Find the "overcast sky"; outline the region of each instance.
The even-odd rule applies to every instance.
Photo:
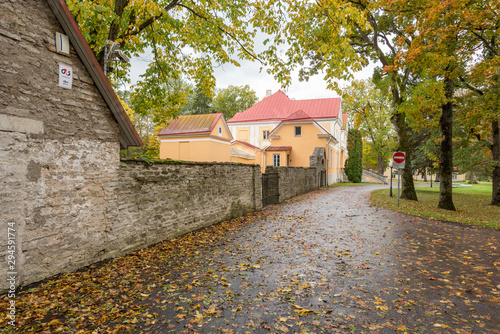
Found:
[[[259,74],[260,62],[241,61],[241,66],[237,67],[231,64],[224,65],[215,69],[215,75],[217,82],[217,88],[226,88],[230,85],[237,86],[249,85],[256,93],[259,99],[265,98],[266,90],[271,90],[273,94],[280,89],[280,84],[276,82],[272,76],[265,73],[265,69]],[[299,82],[297,73],[293,78],[292,84],[285,92],[290,98],[301,99],[306,99],[329,98],[339,96],[336,92],[327,89],[327,85],[321,74],[311,77],[308,82]],[[141,57],[132,59],[131,64],[132,65],[131,76],[132,83],[140,80],[139,75],[143,74],[152,58],[151,56],[146,55]],[[355,74],[356,79],[362,79],[371,78],[373,67],[370,66],[363,71]],[[343,82],[339,82],[339,86],[345,86],[349,83]]]

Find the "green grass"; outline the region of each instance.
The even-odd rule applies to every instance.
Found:
[[[439,197],[439,186],[431,188],[416,188],[418,200],[418,202],[405,200],[400,199],[400,206],[397,208],[397,189],[393,189],[393,193],[394,197],[389,197],[389,190],[385,189],[373,191],[371,195],[371,199],[372,205],[389,209],[412,215],[430,218],[438,220],[449,221],[495,229],[500,229],[500,207],[490,205],[492,193],[492,188],[491,184],[478,184],[471,187],[463,188],[453,188],[453,201],[457,211],[442,210],[437,208]]]

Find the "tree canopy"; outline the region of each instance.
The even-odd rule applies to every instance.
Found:
[[[387,92],[375,87],[371,80],[364,80],[358,81],[351,81],[351,85],[344,90],[343,99],[343,109],[350,117],[354,119],[354,127],[360,130],[363,137],[364,147],[366,154],[363,155],[363,163],[370,161],[370,165],[375,165],[379,173],[383,174],[391,153],[395,150],[397,145],[396,140],[397,136],[394,130],[390,120],[392,113],[391,102]]]
[[[231,85],[226,88],[219,90],[216,96],[213,100],[212,107],[214,112],[223,113],[225,118],[228,119],[232,118],[237,112],[241,112],[249,108],[259,101],[254,90],[251,89],[248,85],[240,86],[233,86]]]
[[[182,77],[194,83],[208,98],[212,97],[215,84],[212,67],[227,63],[239,65],[238,59],[257,59],[253,44],[256,29],[252,23],[255,7],[245,0],[190,1],[186,0],[147,0],[143,1],[127,0],[66,0],[69,9],[78,23],[83,34],[101,65],[104,63],[104,48],[106,40],[119,43],[122,50],[129,56],[137,56],[151,50],[154,56],[154,60],[136,87],[136,92],[143,97],[136,99],[135,112],[141,115],[152,114],[158,123],[176,115],[180,110],[179,106],[186,103],[187,92],[171,86],[172,80],[177,80]],[[123,80],[127,80],[127,74],[130,68],[129,64],[117,63],[110,77],[116,86]]]
[[[396,60],[399,52],[411,42],[411,37],[400,45],[400,37],[404,35],[409,22],[397,21],[397,13],[383,8],[384,3],[379,1],[338,0],[318,1],[314,4],[307,0],[284,0],[280,1],[269,1],[265,6],[268,13],[262,20],[262,24],[270,27],[269,32],[274,36],[272,40],[273,46],[288,43],[290,47],[283,57],[278,54],[276,47],[270,47],[266,54],[270,58],[271,72],[279,80],[286,83],[290,81],[290,73],[298,68],[303,79],[322,72],[329,88],[342,92],[337,80],[352,80],[354,73],[371,63],[383,66],[374,73],[375,83],[381,87],[385,86],[392,98],[392,110],[391,121],[395,126],[398,136],[399,149],[406,152],[408,160],[403,175],[403,185],[402,198],[417,200],[413,182],[411,159],[412,151],[409,145],[408,130],[404,112],[400,111],[400,106],[407,96],[407,90],[416,75],[411,68],[404,66],[397,66]],[[285,12],[287,20],[282,18]]]

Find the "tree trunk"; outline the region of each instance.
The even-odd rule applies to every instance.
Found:
[[[382,175],[384,174],[384,160],[382,154],[379,153],[378,156],[378,173]]]
[[[472,171],[470,173],[470,183],[473,184],[478,184],[477,178],[475,173],[476,172]]]
[[[499,121],[492,121],[492,130],[493,138],[492,151],[493,161],[495,164],[493,171],[492,201],[491,204],[492,205],[500,206],[500,140]]]
[[[393,106],[395,111],[393,116],[391,117],[391,121],[396,129],[399,141],[399,150],[406,153],[405,166],[402,177],[402,189],[401,198],[405,199],[419,201],[416,194],[412,175],[413,173],[411,162],[411,153],[408,136],[409,131],[407,123],[406,124],[405,114],[398,111],[398,107],[403,103],[398,88],[398,82],[393,74],[391,89]]]
[[[440,164],[439,168],[440,172],[440,191],[438,208],[455,211],[456,209],[453,203],[452,192],[453,157],[452,139],[453,106],[452,101],[450,101],[453,96],[454,88],[453,80],[449,78],[445,78],[445,92],[448,102],[442,106],[442,114],[440,120],[440,124],[442,139],[441,143]]]
[[[423,181],[426,182],[427,182],[427,171],[424,167],[423,177]]]
[[[413,174],[411,162],[411,158],[412,152],[411,152],[408,138],[408,134],[409,130],[405,119],[405,114],[396,112],[394,116],[394,120],[393,122],[396,128],[399,140],[399,150],[406,153],[405,166],[402,176],[402,192],[400,197],[404,199],[419,201],[418,200],[415,190],[413,178]]]

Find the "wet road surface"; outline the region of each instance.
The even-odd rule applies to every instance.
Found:
[[[7,326],[7,313],[0,313],[0,333],[11,333],[290,333],[500,333],[500,232],[450,223],[431,221],[372,207],[368,203],[370,191],[384,186],[372,185],[334,188],[313,192],[253,214],[185,235],[136,252],[26,287],[16,295],[16,328]],[[0,301],[0,308],[5,310],[11,301],[5,295]]]
[[[270,207],[229,236],[199,251],[194,258],[179,257],[170,260],[168,277],[164,277],[162,285],[142,304],[155,319],[141,324],[136,332],[209,333],[330,333],[341,332],[390,333],[500,333],[500,232],[422,219],[372,207],[368,204],[369,192],[382,186],[356,186],[322,190],[293,199],[286,204]]]

